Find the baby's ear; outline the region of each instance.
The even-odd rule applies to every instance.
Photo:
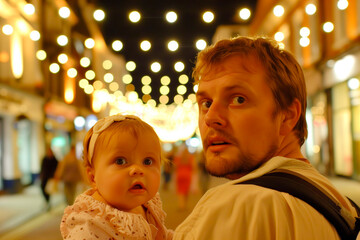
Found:
[[[94,188],[96,187],[95,176],[94,177],[94,172],[93,168],[92,168],[88,166],[86,168],[86,173],[89,180],[91,186]]]

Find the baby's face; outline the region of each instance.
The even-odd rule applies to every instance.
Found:
[[[120,133],[113,136],[111,141],[105,146],[101,142],[97,149],[98,153],[94,159],[93,178],[92,184],[97,190],[105,202],[120,210],[129,211],[134,208],[143,204],[155,196],[158,190],[160,183],[161,147],[157,136],[145,130],[137,140],[131,133],[125,132]]]

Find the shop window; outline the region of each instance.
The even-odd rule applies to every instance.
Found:
[[[307,112],[308,133],[308,137],[306,143],[306,153],[307,157],[314,167],[315,166],[322,174],[329,174],[330,169],[329,158],[328,135],[328,124],[326,116],[327,100],[325,92],[321,92],[310,98],[309,101],[309,108]]]
[[[348,81],[348,86],[350,90],[351,107],[352,119],[352,132],[354,152],[354,165],[355,171],[354,173],[356,178],[360,179],[360,94],[359,79],[357,78],[353,78]]]
[[[333,121],[333,131],[334,153],[334,169],[336,174],[346,176],[352,176],[353,172],[353,151],[352,144],[351,121],[351,114],[349,93],[346,81],[333,87],[332,92]]]

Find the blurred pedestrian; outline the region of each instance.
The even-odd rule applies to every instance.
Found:
[[[51,194],[46,191],[46,185],[48,184],[49,180],[53,178],[57,167],[58,166],[58,162],[52,150],[50,145],[46,147],[46,151],[45,155],[42,160],[41,165],[40,176],[41,188],[42,194],[46,202],[47,211],[48,210],[49,210],[51,206],[50,203],[50,195]]]
[[[178,204],[179,210],[185,210],[187,205],[188,196],[189,194],[192,181],[193,174],[195,170],[195,159],[194,155],[190,153],[185,143],[183,143],[180,147],[174,158],[174,162],[176,178],[176,191],[178,198]]]
[[[83,167],[80,160],[77,158],[76,153],[75,145],[72,145],[69,152],[65,156],[59,164],[55,174],[56,181],[61,181],[64,185],[64,193],[67,205],[72,205],[75,199],[77,192],[78,185],[84,183],[84,172]]]

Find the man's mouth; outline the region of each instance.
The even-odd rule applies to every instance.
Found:
[[[212,142],[208,145],[211,146],[221,145],[230,144],[228,142],[222,141],[216,141]]]

